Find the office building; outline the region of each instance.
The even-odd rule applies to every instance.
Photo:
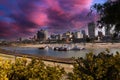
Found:
[[[82,30],[81,33],[83,34],[83,38],[86,38],[86,34],[85,30]]]
[[[89,38],[95,38],[95,24],[96,23],[92,22],[88,24],[88,32]]]
[[[64,32],[62,36],[64,39],[68,38],[68,39],[72,38],[72,33],[69,31],[68,30],[65,34]]]
[[[46,30],[42,30],[42,29],[38,31],[37,34],[37,40],[42,41],[46,41],[48,38],[48,32]]]
[[[83,34],[79,31],[78,31],[74,33],[75,38],[78,39],[83,38]]]

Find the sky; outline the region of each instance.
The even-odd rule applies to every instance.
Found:
[[[35,35],[36,32],[41,29],[45,29],[49,31],[51,33],[62,33],[69,30],[70,31],[79,30],[86,27],[89,22],[97,20],[97,18],[94,12],[91,16],[87,16],[90,11],[90,7],[95,3],[103,3],[106,1],[104,0],[0,0],[0,39],[16,39],[20,37],[29,37]]]

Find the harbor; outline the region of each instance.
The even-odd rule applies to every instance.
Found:
[[[95,54],[97,54],[101,52],[106,50],[106,49],[110,50],[111,53],[115,53],[116,51],[120,51],[120,43],[113,43],[115,44],[109,43],[93,43],[95,44],[91,43],[86,43],[86,45],[83,45],[82,43],[80,44],[75,44],[79,47],[83,47],[86,49],[80,50],[76,50],[60,51],[56,51],[52,49],[51,48],[52,47],[60,47],[64,45],[71,45],[73,47],[76,45],[74,44],[22,44],[11,46],[4,46],[3,48],[3,46],[0,48],[11,51],[17,53],[15,54],[20,53],[30,55],[43,56],[47,56],[59,58],[70,58],[74,57],[75,58],[82,57],[84,58],[87,53],[92,52]],[[38,49],[41,47],[46,47],[44,46],[49,46],[50,48],[46,49]]]

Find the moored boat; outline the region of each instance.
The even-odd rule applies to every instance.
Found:
[[[77,46],[75,46],[70,50],[79,50],[77,51],[81,50],[81,48]]]
[[[57,50],[60,51],[67,51],[67,48],[63,47],[61,47]]]
[[[53,49],[54,51],[58,51],[59,47],[54,47]]]
[[[39,47],[38,49],[43,50],[48,50],[50,48],[47,46],[41,46],[43,47]]]
[[[41,49],[39,50],[45,49],[45,47],[40,47],[37,49]]]
[[[61,47],[54,47],[53,50],[56,51],[67,51],[71,49],[67,46],[65,45]]]

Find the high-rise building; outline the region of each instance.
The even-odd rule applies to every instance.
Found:
[[[62,40],[62,34],[60,34],[56,35],[56,36],[58,40]]]
[[[42,41],[44,41],[48,39],[48,32],[46,30],[42,30],[41,28],[41,30],[37,32],[37,40]]]
[[[70,31],[65,32],[67,33],[63,33],[62,37],[65,39],[68,38],[72,38],[72,35]]]
[[[56,35],[55,34],[51,34],[50,36],[51,40],[56,40]]]
[[[62,40],[62,34],[52,34],[51,36],[51,40]]]
[[[47,40],[49,35],[48,36],[48,31],[46,30],[44,30],[44,36],[45,34],[44,40]]]
[[[89,38],[94,38],[95,36],[95,24],[96,23],[92,22],[88,24],[88,32]]]
[[[83,34],[79,31],[78,31],[74,33],[75,38],[78,39],[83,38]]]
[[[82,30],[81,33],[83,34],[83,38],[87,37],[86,36],[86,34],[85,30]]]

